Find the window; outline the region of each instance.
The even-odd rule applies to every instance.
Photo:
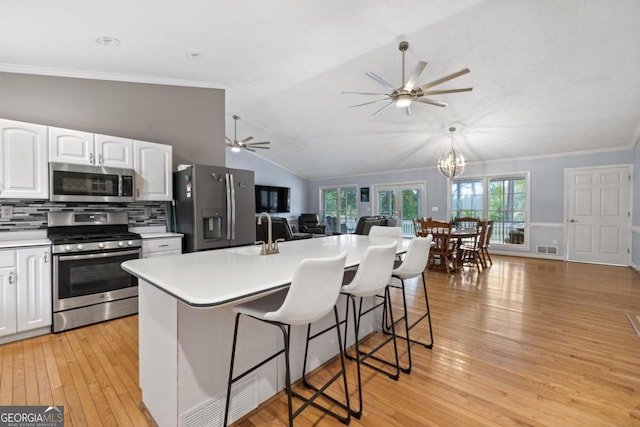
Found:
[[[494,221],[493,233],[491,239],[491,243],[500,243],[524,245],[528,234],[528,174],[515,174],[508,176],[492,176],[456,179],[452,181],[451,192],[451,211],[452,217],[474,217],[490,219]]]
[[[344,187],[320,188],[321,219],[326,227],[326,233],[330,234],[338,232],[345,233],[353,233],[357,222],[358,210],[358,197],[357,186],[346,186]]]

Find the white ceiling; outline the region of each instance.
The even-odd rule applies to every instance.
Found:
[[[226,92],[227,135],[233,137],[233,114],[239,114],[238,139],[253,135],[258,141],[270,139],[272,148],[258,154],[306,178],[319,178],[433,166],[450,144],[449,126],[456,125],[455,145],[471,162],[582,151],[627,149],[633,147],[640,135],[640,2],[636,0],[413,0],[233,0],[136,0],[89,1],[85,0],[1,0],[0,70],[9,71],[224,88]],[[467,67],[472,72],[437,87],[441,89],[473,86],[474,91],[431,97],[449,103],[446,108],[414,103],[410,117],[394,106],[375,116],[370,115],[381,105],[347,108],[374,98],[340,93],[344,91],[385,92],[384,88],[364,74],[369,70],[397,86],[401,86],[400,40],[408,40],[407,75],[420,59],[429,62],[419,85]],[[123,43],[117,47],[103,47],[94,42],[100,36],[116,37]],[[197,60],[186,58],[188,52],[201,52],[204,56]]]

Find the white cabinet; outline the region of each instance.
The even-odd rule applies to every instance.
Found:
[[[133,141],[130,139],[90,133],[81,131],[49,127],[49,161],[55,162],[110,167],[133,169]]]
[[[0,198],[46,199],[49,197],[48,174],[47,127],[39,125],[0,119]]]
[[[172,237],[152,238],[143,238],[142,245],[142,258],[147,258],[161,256],[174,255],[182,253],[182,236],[170,236]]]
[[[51,275],[51,251],[50,246],[41,246],[28,248],[0,250],[0,314],[0,337],[31,331],[42,328],[44,333],[48,332],[52,319],[51,300],[52,296]]]
[[[173,197],[172,180],[172,148],[170,145],[160,144],[136,140],[134,143],[134,167],[136,174],[135,180],[136,192],[136,200],[161,201],[171,201]]]

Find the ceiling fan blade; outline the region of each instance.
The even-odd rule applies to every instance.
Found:
[[[230,137],[225,136],[225,140],[229,142],[230,143],[234,142],[229,138]]]
[[[261,146],[257,146],[251,145],[245,148],[250,149],[270,149],[270,147]]]
[[[227,146],[232,147],[234,146],[233,142],[230,141],[226,143]]]
[[[443,83],[458,77],[470,72],[471,71],[467,68],[464,69],[459,71],[443,77],[441,78],[425,84],[421,86],[420,87],[421,90],[425,91],[432,87],[436,86]]]
[[[417,102],[421,102],[424,103],[441,107],[445,107],[448,105],[447,103],[434,100],[426,98],[419,98],[414,100]]]
[[[241,148],[243,148],[244,149],[251,152],[254,152],[257,151],[251,148],[249,148],[245,146]]]
[[[372,72],[367,72],[366,75],[375,80],[386,88],[390,90],[391,91],[395,91],[395,88],[389,83],[385,80],[378,76]]]
[[[343,94],[350,94],[367,95],[382,96],[389,97],[389,95],[388,94],[380,93],[361,92],[344,91],[340,92]]]
[[[265,141],[263,142],[255,142],[246,144],[247,146],[251,146],[262,145],[270,144],[270,142],[269,141]]]
[[[388,108],[395,103],[392,101],[390,101],[390,102],[372,114],[372,116],[374,116],[380,113]]]
[[[240,143],[245,143],[253,139],[252,135],[251,137],[250,135],[249,137],[247,137],[240,141]]]
[[[404,87],[405,90],[410,91],[415,85],[422,72],[423,72],[427,64],[426,62],[422,61],[420,61],[416,66],[413,73],[407,82]]]
[[[412,115],[412,111],[410,106],[406,106],[405,109],[405,113],[406,111],[407,116],[411,116]]]
[[[352,108],[362,106],[380,102],[387,101],[390,99],[388,98],[383,98],[385,99],[380,99],[373,101],[363,103],[350,106],[347,108]]]
[[[463,88],[459,89],[439,90],[435,90],[427,91],[423,92],[423,95],[434,95],[451,93],[466,92],[471,91],[474,89],[472,88]]]

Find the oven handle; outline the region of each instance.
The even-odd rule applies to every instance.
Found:
[[[58,255],[58,261],[74,260],[93,259],[91,258],[108,257],[128,255],[135,255],[140,253],[139,248],[138,250],[124,251],[108,252],[91,254],[81,255],[72,255],[66,256]]]

